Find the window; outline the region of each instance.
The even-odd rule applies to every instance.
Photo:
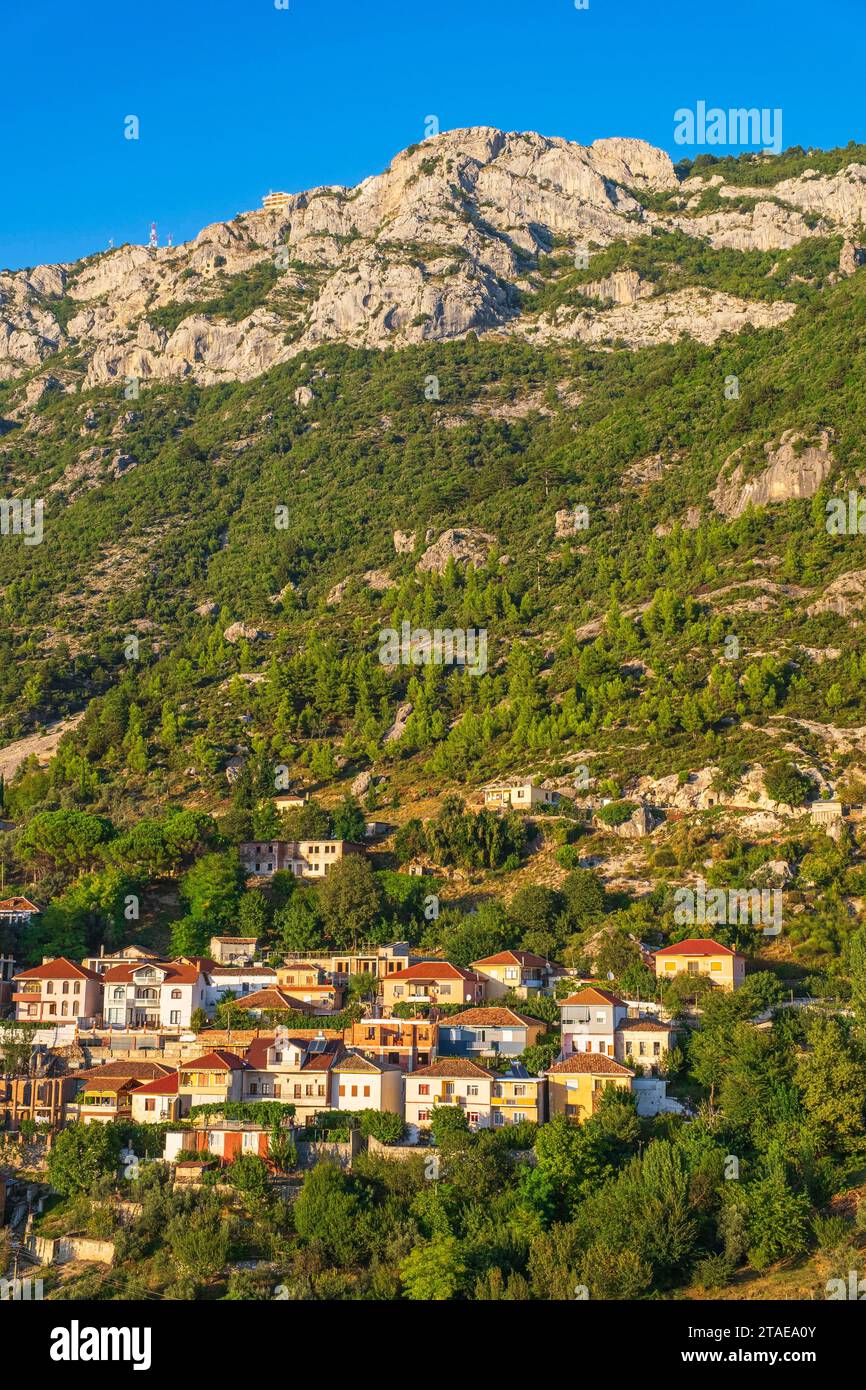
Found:
[[[62,994],[69,994],[69,982],[64,980],[62,987]]]
[[[358,1089],[357,1085],[351,1085],[351,1097],[357,1097]]]
[[[69,1007],[68,1002],[64,1000],[61,1007],[61,1012],[62,1016],[67,1016]]]
[[[601,1023],[605,1023],[606,1019],[605,1011],[596,1011],[596,1022]]]
[[[244,1132],[242,1140],[242,1148],[244,1152],[256,1152],[258,1147],[258,1134],[253,1132]]]
[[[430,1118],[430,1111],[425,1109],[423,1110],[419,1110],[418,1115],[418,1123],[424,1123],[429,1122]]]
[[[338,1094],[341,1098],[345,1097],[345,1085],[339,1085],[338,1090]]]
[[[470,1125],[478,1125],[480,1116],[478,1112],[469,1112],[468,1118]]]
[[[180,1025],[181,1019],[181,1014],[179,1010],[174,1010],[170,1012],[169,1021],[170,1025]]]
[[[658,1042],[653,1042],[653,1054],[656,1058],[660,1055],[661,1049],[661,1044]]]
[[[156,1103],[154,1099],[150,1098],[146,1098],[145,1103],[145,1111],[149,1112],[153,1112],[155,1109]]]
[[[80,993],[81,985],[80,981],[75,981],[73,987],[73,993],[77,994]]]
[[[479,1089],[477,1085],[473,1084],[469,1084],[467,1087],[467,1097],[477,1097],[479,1094]]]
[[[523,1085],[515,1085],[513,1089],[513,1093],[515,1097],[521,1097],[525,1096],[526,1092],[526,1087]]]
[[[46,994],[53,994],[53,983],[50,981],[46,982],[45,990]]]
[[[711,971],[716,971],[720,972],[722,968],[722,963],[719,961],[712,961],[710,965]]]
[[[182,998],[182,993],[180,989],[172,989],[170,997],[173,1000],[178,1000]]]
[[[647,1047],[645,1042],[640,1041],[638,1047],[639,1045],[639,1055],[642,1056],[646,1055],[647,1051]]]
[[[370,1095],[370,1086],[366,1084],[363,1088],[363,1096],[368,1098]]]
[[[425,1097],[430,1095],[430,1088],[428,1084],[419,1084],[418,1091],[419,1096],[425,1096]]]

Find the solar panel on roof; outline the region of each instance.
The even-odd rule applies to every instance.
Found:
[[[310,1041],[308,1050],[312,1053],[320,1053],[324,1051],[328,1041],[324,1038],[315,1037]]]

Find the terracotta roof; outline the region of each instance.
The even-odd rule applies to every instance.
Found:
[[[80,1077],[90,1079],[108,1077],[132,1078],[148,1082],[171,1074],[173,1068],[153,1061],[116,1060],[76,1073]]]
[[[566,1005],[602,1003],[625,1007],[624,1001],[609,991],[593,987],[588,987],[559,1001],[560,1009]]]
[[[296,999],[278,987],[257,990],[249,995],[239,997],[235,1002],[238,1007],[245,1009],[276,1010],[297,1010],[309,1013],[310,1006],[307,1002]]]
[[[574,1053],[564,1060],[555,1063],[546,1070],[548,1074],[625,1075],[634,1076],[633,1071],[608,1056],[600,1054]]]
[[[166,962],[154,960],[132,961],[112,967],[100,977],[107,983],[132,983],[137,970],[154,969],[164,972],[166,983],[179,984],[194,984],[203,972],[193,965],[179,962]]]
[[[473,967],[517,964],[530,967],[550,967],[551,962],[547,959],[526,951],[514,950],[506,950],[490,956],[471,962]]]
[[[402,1074],[401,1069],[398,1065],[370,1058],[351,1050],[332,1067],[333,1072],[345,1073],[358,1072],[367,1073],[396,1072]]]
[[[476,982],[481,979],[475,972],[454,966],[448,962],[429,961],[410,966],[385,977],[387,982],[420,979],[461,979],[468,981]]]
[[[94,1077],[85,1081],[83,1092],[119,1092],[125,1089],[137,1089],[141,1084],[135,1078],[115,1076],[101,1077]]]
[[[325,1047],[320,1051],[307,1054],[300,1064],[299,1071],[329,1071],[333,1066],[345,1053],[345,1048],[341,1037],[327,1038]],[[255,1039],[249,1046],[245,1054],[245,1059],[248,1066],[257,1070],[265,1070],[267,1066],[267,1050],[274,1045],[274,1037]],[[311,1036],[292,1036],[285,1039],[284,1048],[293,1045],[305,1051],[312,1040]]]
[[[475,1062],[465,1058],[455,1057],[440,1058],[425,1067],[417,1068],[410,1074],[413,1078],[424,1076],[445,1078],[458,1077],[481,1077],[495,1080],[494,1074],[484,1067]]]
[[[546,1029],[547,1025],[542,1019],[525,1017],[506,1007],[482,1007],[470,1008],[443,1021],[443,1026],[452,1026],[458,1024],[493,1027],[508,1027],[517,1024],[524,1026],[533,1025]]]
[[[708,956],[714,955],[733,956],[741,954],[709,938],[689,938],[654,951],[656,956],[675,955]]]
[[[0,902],[0,912],[23,912],[40,913],[42,909],[30,900],[21,896],[13,896]]]
[[[227,1049],[214,1049],[213,1051],[181,1064],[184,1071],[193,1069],[204,1070],[241,1070],[246,1068],[247,1064],[245,1060]]]
[[[147,1083],[141,1085],[136,1091],[136,1095],[178,1095],[179,1075],[176,1071],[164,1077],[159,1077]]]
[[[59,957],[42,965],[20,972],[14,976],[12,980],[27,979],[44,979],[48,980],[77,978],[101,981],[103,977],[96,972],[63,957]]]
[[[211,939],[223,943],[248,944],[257,943],[258,937],[251,937],[215,936]]]
[[[616,1031],[670,1032],[675,1031],[672,1024],[665,1024],[654,1019],[641,1017],[637,1018],[625,1019],[618,1024]]]

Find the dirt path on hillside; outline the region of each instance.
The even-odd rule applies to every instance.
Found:
[[[26,759],[35,754],[41,765],[47,763],[56,752],[57,746],[64,733],[76,727],[83,717],[83,712],[58,721],[48,726],[45,734],[34,734],[12,743],[0,749],[0,773],[7,783],[11,781],[18,768]]]

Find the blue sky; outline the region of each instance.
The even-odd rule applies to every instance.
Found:
[[[423,138],[425,117],[435,114],[442,129],[481,124],[558,134],[585,143],[606,135],[640,136],[681,156],[673,141],[674,111],[704,100],[709,106],[782,108],[785,143],[826,147],[866,138],[862,93],[864,63],[863,0],[718,0],[593,0],[580,12],[570,0],[290,0],[286,11],[270,0],[175,0],[170,4],[132,4],[119,0],[43,0],[6,8],[0,20],[5,80],[0,87],[0,138],[5,161],[0,206],[0,268],[71,259],[125,241],[144,242],[154,219],[161,239],[185,240],[210,222],[256,206],[269,188],[293,191],[323,183],[353,183],[384,168],[396,151]],[[124,140],[124,117],[140,118],[140,140]]]

